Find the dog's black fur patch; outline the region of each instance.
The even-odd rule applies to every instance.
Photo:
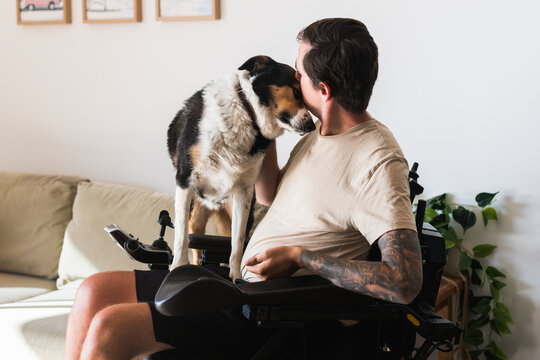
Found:
[[[167,142],[169,154],[177,171],[176,176],[177,185],[185,189],[189,187],[189,179],[193,169],[193,165],[189,149],[198,142],[199,134],[199,123],[202,116],[204,106],[203,95],[203,89],[196,92],[193,96],[186,100],[185,105],[177,114],[171,123],[168,130],[168,140]],[[177,163],[174,164],[175,157]]]

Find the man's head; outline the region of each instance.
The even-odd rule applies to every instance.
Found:
[[[297,38],[301,43],[299,54],[297,61],[298,77],[303,71],[308,76],[314,88],[319,89],[325,85],[329,87],[331,95],[345,110],[354,113],[360,113],[366,110],[378,72],[378,48],[364,24],[354,19],[338,18],[321,19],[301,30]],[[302,89],[306,103],[310,105],[310,89],[306,89],[306,79],[299,79],[302,85]]]

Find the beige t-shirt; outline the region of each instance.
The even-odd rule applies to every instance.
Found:
[[[383,234],[394,229],[417,229],[412,212],[408,180],[408,165],[398,144],[388,128],[376,120],[369,120],[337,135],[331,136],[320,136],[320,122],[316,130],[302,138],[292,151],[272,205],[264,218],[256,229],[245,251],[242,263],[249,257],[266,249],[283,245],[296,246],[345,259],[366,259],[371,245]],[[249,281],[260,281],[258,277],[242,268],[243,278]],[[302,269],[294,275],[305,275],[307,271]]]

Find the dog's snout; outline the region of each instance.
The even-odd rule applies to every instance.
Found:
[[[306,133],[310,132],[315,130],[316,127],[313,121],[312,120],[311,116],[310,116],[306,118],[304,122],[304,129]]]
[[[290,113],[286,111],[283,111],[279,113],[278,117],[280,121],[286,124],[290,124],[290,122],[292,117]]]
[[[310,113],[305,109],[301,109],[298,113],[294,120],[293,120],[291,124],[294,128],[299,134],[304,135],[314,130],[315,130],[315,125],[313,121]]]

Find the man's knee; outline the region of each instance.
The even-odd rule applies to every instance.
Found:
[[[104,272],[92,275],[83,281],[77,290],[76,303],[84,303],[84,306],[95,311],[99,311],[106,306],[119,303],[136,302],[135,276],[133,272]]]
[[[172,348],[170,345],[156,342],[153,331],[151,314],[147,304],[138,303],[140,304],[121,304],[108,306],[97,313],[92,320],[83,351],[83,359],[101,358],[99,354],[111,356],[112,353],[117,358],[131,358],[142,355]]]

